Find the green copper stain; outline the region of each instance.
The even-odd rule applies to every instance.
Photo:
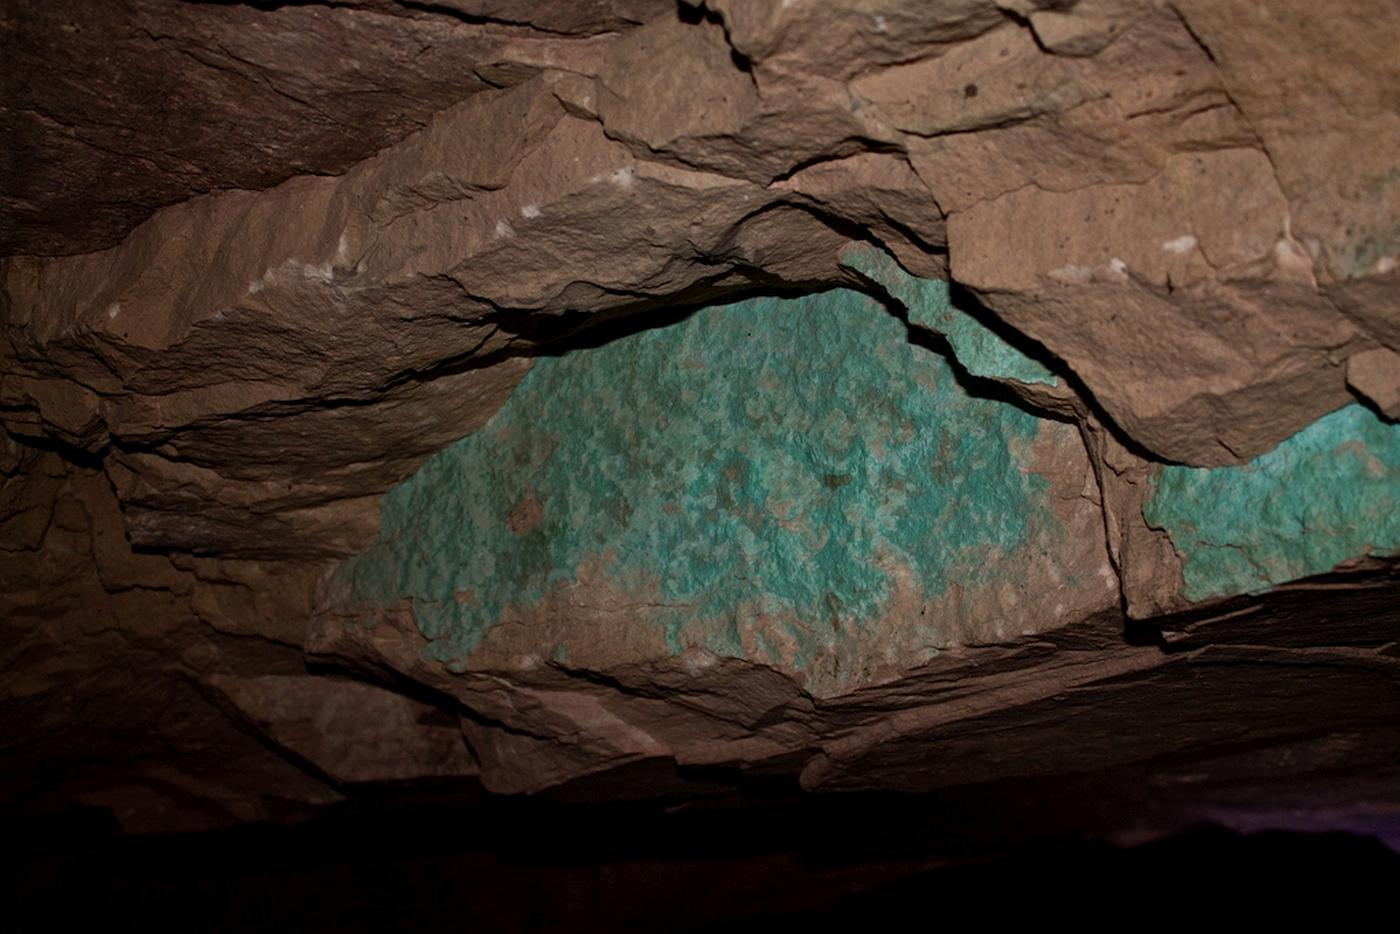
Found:
[[[1224,468],[1165,467],[1142,511],[1149,524],[1166,530],[1184,561],[1186,596],[1192,600],[1264,590],[1275,584],[1330,570],[1346,559],[1366,554],[1386,555],[1400,550],[1400,426],[1386,423],[1364,406],[1352,405],[1328,415],[1244,466]]]
[[[487,426],[437,454],[385,498],[381,537],[373,550],[345,563],[338,573],[360,605],[390,607],[409,599],[431,659],[460,664],[510,607],[532,607],[556,589],[574,586],[582,567],[606,576],[621,592],[642,594],[673,653],[698,643],[721,655],[741,656],[748,619],[791,620],[798,665],[832,640],[832,629],[873,622],[893,593],[892,566],[907,569],[927,595],[943,594],[953,582],[970,589],[998,577],[1000,560],[1026,541],[1029,523],[1059,528],[1049,513],[1048,481],[1023,465],[1041,421],[1011,405],[967,396],[942,358],[910,343],[904,324],[862,293],[840,290],[798,299],[763,298],[701,310],[680,323],[628,336],[603,346],[540,359]]]
[[[995,379],[1011,379],[1024,383],[1057,384],[1057,377],[1041,364],[1021,352],[953,303],[948,281],[925,279],[909,274],[887,255],[872,247],[860,244],[848,249],[842,258],[842,264],[878,283],[907,307],[910,321],[914,325],[942,334],[949,342],[957,359],[972,375]]]

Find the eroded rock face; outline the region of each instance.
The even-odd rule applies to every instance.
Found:
[[[355,3],[225,3],[122,0],[97,6],[77,0],[22,2],[7,3],[0,24],[7,59],[1,127],[6,137],[0,253],[81,253],[111,246],[158,208],[210,191],[265,188],[300,174],[336,174],[426,125],[436,112],[473,94],[519,84],[548,67],[591,72],[606,45],[620,33],[666,10],[657,0],[542,5],[510,14],[489,3],[418,3],[377,0]]]
[[[1377,0],[1329,6],[1140,0],[905,2],[510,3],[184,4],[132,0],[92,16],[68,4],[12,4],[3,126],[12,134],[0,268],[3,576],[7,728],[16,794],[86,800],[114,809],[133,830],[206,826],[322,806],[371,783],[479,781],[494,792],[545,791],[643,762],[785,776],[811,790],[942,785],[1020,775],[1016,735],[1063,744],[1045,724],[1064,695],[1103,697],[1096,736],[1179,695],[1194,662],[1121,634],[1127,618],[1192,629],[1232,598],[1339,571],[1384,587],[1400,543],[1400,380],[1397,8]],[[1373,608],[1345,664],[1324,633],[1274,646],[1264,634],[1222,663],[1241,686],[1320,653],[1361,682],[1394,684],[1391,619]],[[1197,731],[1209,697],[1176,728],[1089,758],[1045,753],[1050,771],[1121,766],[1192,735],[1228,736],[1228,722]],[[81,762],[84,729],[129,752],[121,782],[42,781],[50,762]],[[974,768],[971,753],[1002,724],[1008,744]],[[191,765],[211,748],[231,765],[213,777]],[[948,751],[946,763],[919,761],[928,742]],[[108,701],[131,694],[134,721]]]
[[[1243,467],[1206,469],[1169,466],[1159,471],[1142,514],[1149,524],[1166,529],[1182,559],[1186,597],[1193,601],[1260,590],[1286,581],[1329,571],[1352,559],[1400,552],[1400,431],[1360,405],[1353,405],[1325,417]]]
[[[686,653],[745,659],[791,675],[812,694],[829,696],[895,677],[952,645],[1003,640],[1086,617],[1116,604],[1116,581],[1104,547],[1096,485],[1079,433],[1072,425],[1035,417],[1007,403],[970,396],[945,360],[910,341],[905,325],[865,295],[841,290],[795,300],[758,300],[700,310],[677,324],[539,361],[489,424],[435,457],[386,499],[379,545],[338,572],[332,626],[374,627],[385,613],[408,615],[427,641],[422,654],[454,671],[528,668],[549,661],[596,670]]]

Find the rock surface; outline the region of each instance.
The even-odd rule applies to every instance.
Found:
[[[373,629],[383,617],[407,615],[428,641],[421,652],[454,672],[537,667],[546,661],[597,670],[670,655],[703,666],[720,657],[746,660],[795,677],[814,696],[832,696],[893,678],[955,644],[1004,640],[1109,610],[1117,603],[1116,581],[1105,550],[1095,479],[1074,426],[1035,417],[1006,403],[969,396],[943,358],[910,342],[905,326],[867,296],[840,289],[802,299],[762,300],[702,309],[670,327],[617,338],[606,346],[540,359],[491,423],[435,457],[387,497],[379,544],[338,571],[331,603],[346,630]]]
[[[78,0],[16,0],[0,14],[0,31],[7,58],[0,126],[7,143],[1,192],[0,253],[80,253],[113,245],[156,209],[212,190],[266,188],[299,174],[336,174],[426,125],[436,112],[477,93],[514,86],[549,68],[593,72],[604,48],[620,33],[667,10],[658,0],[529,5],[528,11],[501,10],[489,2],[432,3],[375,0],[353,3],[227,3],[120,0],[95,6]]]
[[[71,800],[108,808],[133,831],[204,827],[305,813],[381,785],[432,779],[502,793],[602,789],[629,767],[670,768],[630,795],[699,794],[695,770],[831,790],[912,789],[1128,768],[1201,741],[1213,768],[1264,789],[1267,755],[1230,759],[1229,735],[1274,717],[1265,748],[1308,751],[1310,776],[1395,741],[1394,726],[1348,723],[1349,711],[1395,709],[1394,558],[1400,551],[1400,167],[1398,8],[1383,0],[1265,4],[1185,0],[725,2],[187,3],[130,0],[110,5],[23,2],[7,5],[0,289],[0,598],[5,798],[31,806]],[[1309,603],[1305,634],[1249,627],[1256,613],[1287,622],[1299,579],[1325,575],[1354,614],[1340,624]],[[1290,671],[1318,687],[1295,704],[1273,692]]]

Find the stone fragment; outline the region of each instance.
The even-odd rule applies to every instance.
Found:
[[[1083,15],[1077,11],[1073,13],[1063,13],[1052,10],[1039,10],[1030,14],[1029,20],[1040,45],[1055,54],[1071,56],[1090,56],[1096,54],[1112,42],[1122,27],[1118,22],[1110,18]]]
[[[1174,157],[1151,182],[1056,193],[1031,186],[953,215],[949,222],[952,276],[975,292],[1009,324],[1041,343],[1084,381],[1096,401],[1128,436],[1161,458],[1203,465],[1228,465],[1259,453],[1349,400],[1336,351],[1364,340],[1355,322],[1312,283],[1284,277],[1279,265],[1280,243],[1286,246],[1288,206],[1268,171],[1268,160],[1256,150],[1240,149]],[[1001,262],[998,250],[1014,251],[1016,262]]]
[[[1217,3],[1212,0],[1171,0],[1170,5],[1213,59],[1229,93],[1268,152],[1272,169],[1291,206],[1291,233],[1316,258],[1323,278],[1342,281],[1386,273],[1386,260],[1400,256],[1400,173],[1394,154],[1400,150],[1400,114],[1393,103],[1400,97],[1400,69],[1392,52],[1400,27],[1400,8],[1386,0],[1348,0],[1322,5],[1302,0],[1283,0],[1265,5]]]
[[[1348,359],[1346,373],[1348,385],[1358,394],[1372,403],[1391,420],[1400,420],[1400,354],[1385,348],[1379,348],[1352,356]]]
[[[947,338],[957,362],[972,376],[1030,384],[1057,385],[1058,379],[1046,366],[1014,347],[967,311],[957,307],[951,297],[949,283],[945,280],[925,279],[910,275],[887,257],[872,249],[855,247],[843,255],[843,264],[878,283],[906,307],[911,324]]]
[[[553,67],[592,74],[604,49],[631,26],[672,12],[674,4],[656,0],[577,4],[471,3],[467,9],[381,0],[343,4],[168,3],[163,0],[133,0],[97,5],[77,0],[15,0],[0,19],[6,62],[0,129],[6,136],[5,172],[0,173],[0,253],[84,253],[111,246],[157,209],[215,189],[267,189],[294,175],[338,173],[424,127],[437,112],[475,94],[518,85]]]

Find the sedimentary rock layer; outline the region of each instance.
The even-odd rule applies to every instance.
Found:
[[[209,826],[330,804],[369,784],[432,778],[510,792],[558,788],[642,763],[783,776],[813,790],[936,785],[1017,775],[1020,735],[1061,772],[1147,758],[1193,736],[1227,737],[1206,695],[1184,705],[1179,727],[1094,758],[1065,753],[1054,713],[1063,698],[1094,698],[1090,734],[1109,737],[1114,709],[1138,724],[1203,671],[1229,671],[1228,711],[1275,709],[1239,701],[1282,669],[1305,671],[1352,703],[1374,684],[1375,710],[1393,711],[1394,661],[1384,611],[1360,599],[1369,627],[1348,643],[1245,632],[1255,649],[1201,647],[1202,614],[1265,612],[1314,574],[1393,586],[1400,438],[1400,113],[1400,6],[1380,0],[1256,4],[1200,0],[697,2],[177,4],[132,0],[110,5],[12,3],[0,19],[20,67],[8,70],[0,124],[10,136],[0,250],[3,613],[8,789],[112,807],[133,829]],[[1123,636],[1130,619],[1156,621],[1198,652]],[[122,782],[83,783],[84,755],[128,763]],[[1280,726],[1278,743],[1328,756]],[[1322,736],[1335,718],[1297,716]]]

